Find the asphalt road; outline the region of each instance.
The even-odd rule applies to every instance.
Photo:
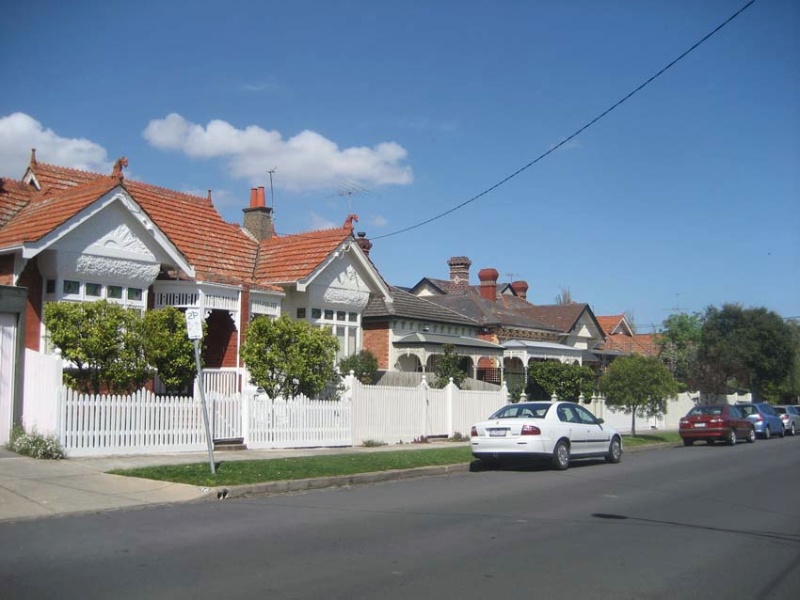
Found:
[[[576,464],[564,473],[537,467],[453,475],[299,494],[172,506],[0,524],[0,594],[4,598],[271,598],[382,599],[473,598],[694,599],[794,599],[800,597],[800,440],[799,436],[727,447],[699,445],[625,455],[618,466],[599,462]]]

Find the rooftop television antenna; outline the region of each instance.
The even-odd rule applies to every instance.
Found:
[[[353,196],[356,195],[367,194],[371,195],[375,193],[371,190],[353,181],[348,181],[337,190],[337,195],[340,197],[347,197],[348,201],[348,214],[353,214]]]
[[[268,170],[269,177],[270,181],[270,193],[272,201],[272,206],[274,212],[275,206],[275,200],[273,184],[273,174],[277,171],[277,167],[274,167],[272,170]]]

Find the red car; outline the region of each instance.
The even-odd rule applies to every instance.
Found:
[[[755,430],[752,422],[747,419],[736,406],[723,404],[715,405],[695,406],[679,423],[679,433],[685,446],[689,446],[699,439],[710,445],[717,441],[725,441],[729,445],[735,445],[738,440],[745,440],[749,443],[755,442],[756,437]]]

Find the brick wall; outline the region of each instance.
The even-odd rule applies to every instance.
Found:
[[[28,287],[26,317],[25,346],[28,349],[40,351],[41,326],[43,315],[42,301],[43,289],[42,277],[38,269],[37,258],[29,260],[17,283],[19,287]]]
[[[363,346],[365,350],[369,350],[376,358],[378,362],[378,368],[382,370],[389,370],[389,341],[390,337],[389,332],[389,324],[386,322],[368,323],[363,325]]]
[[[8,254],[4,255],[0,255],[0,285],[6,285],[10,286],[13,285],[13,278],[14,256],[15,255]]]

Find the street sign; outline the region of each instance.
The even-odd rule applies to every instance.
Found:
[[[200,309],[188,308],[185,313],[186,322],[188,333],[189,340],[199,340],[203,338],[201,313]]]

